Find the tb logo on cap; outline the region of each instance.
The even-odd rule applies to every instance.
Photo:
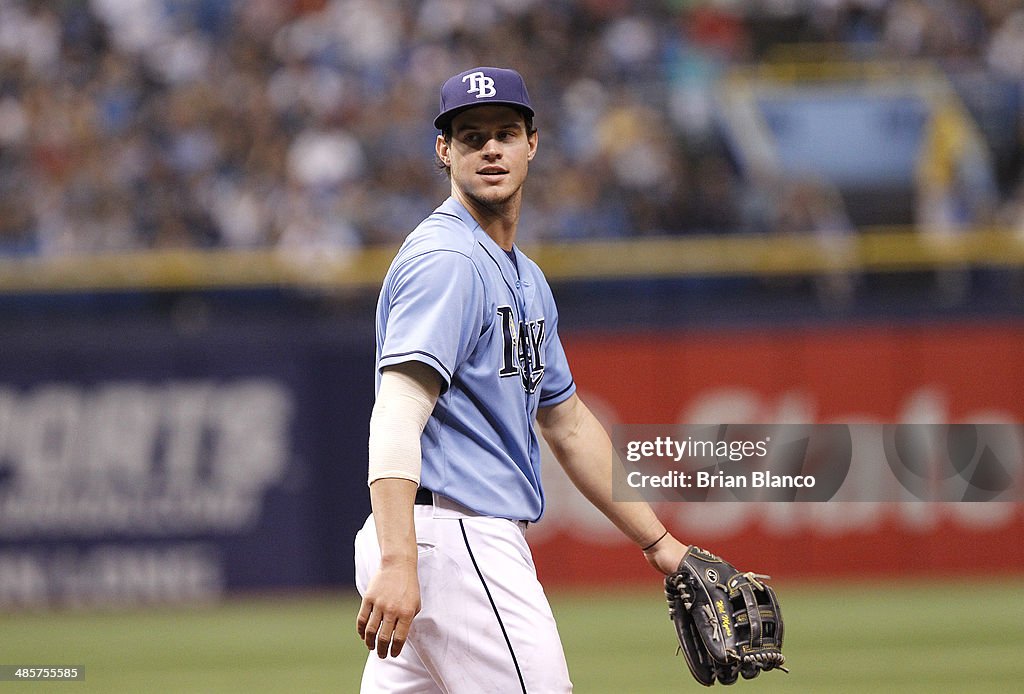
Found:
[[[475,93],[477,98],[491,97],[496,95],[496,91],[494,87],[494,80],[482,72],[475,72],[466,75],[462,78],[462,82],[469,81],[470,86],[466,93],[470,94]]]

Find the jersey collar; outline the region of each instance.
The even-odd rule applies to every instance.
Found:
[[[483,230],[476,220],[465,206],[454,197],[449,197],[437,208],[436,212],[457,216],[468,228],[474,231],[478,229]]]
[[[457,216],[473,233],[476,239],[482,243],[485,249],[496,259],[507,264],[513,276],[519,276],[519,268],[512,261],[507,254],[482,228],[466,207],[454,197],[449,197],[436,211]],[[513,249],[518,257],[522,257],[514,244]]]

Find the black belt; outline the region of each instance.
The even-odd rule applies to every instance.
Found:
[[[419,487],[417,490],[414,503],[417,505],[433,505],[434,503],[433,492],[427,488]],[[528,527],[528,522],[524,520],[514,521],[524,530]]]

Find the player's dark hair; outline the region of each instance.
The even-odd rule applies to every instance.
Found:
[[[524,119],[525,129],[527,137],[532,136],[537,130],[534,123],[534,117],[522,111],[520,111]],[[446,143],[451,144],[453,134],[451,126],[451,119],[449,119],[441,130],[440,133]],[[450,179],[450,166],[446,165],[435,153],[435,163],[439,171],[444,172]]]

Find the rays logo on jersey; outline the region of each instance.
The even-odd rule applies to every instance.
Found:
[[[529,394],[534,393],[544,376],[543,342],[545,335],[545,320],[542,318],[530,321],[520,321],[517,328],[512,306],[498,306],[497,312],[501,326],[503,340],[502,361],[499,376],[503,378],[519,375],[524,389]]]

